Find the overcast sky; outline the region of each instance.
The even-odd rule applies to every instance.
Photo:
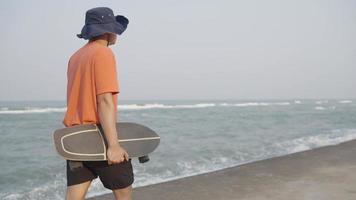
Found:
[[[356,98],[356,1],[348,0],[297,0],[293,1],[283,0],[258,1],[250,0],[243,1],[231,0],[206,0],[106,1],[82,0],[40,1],[0,1],[1,10],[0,47],[0,100],[66,100],[66,71],[69,57],[87,41],[76,37],[84,24],[85,13],[88,9],[99,6],[106,6],[112,8],[115,14],[125,15],[130,21],[127,30],[118,39],[118,45],[111,46],[116,56],[120,89],[119,100],[156,99],[225,99],[336,98]]]

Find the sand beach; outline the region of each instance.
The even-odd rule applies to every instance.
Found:
[[[134,188],[133,197],[134,200],[151,200],[155,199],[170,200],[192,199],[193,200],[256,200],[330,200],[356,200],[356,140],[352,140],[335,145],[327,146],[305,151],[259,161],[204,174],[184,178],[167,182],[142,187]],[[105,200],[114,199],[112,193],[88,199],[95,200]]]

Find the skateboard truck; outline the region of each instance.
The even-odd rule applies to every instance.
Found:
[[[142,156],[138,158],[140,163],[144,163],[149,161],[149,159],[148,155],[144,155],[146,156]]]

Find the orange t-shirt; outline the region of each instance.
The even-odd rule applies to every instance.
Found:
[[[112,91],[115,108],[115,114],[117,111],[117,98],[119,91],[119,84],[117,79],[116,64],[115,57],[112,51],[109,47],[93,42],[89,42],[73,54],[70,58],[68,63],[67,78],[67,110],[63,122],[66,127],[82,124],[87,124],[100,123],[97,108],[97,104],[96,95]],[[116,120],[116,114],[115,116],[115,122]]]

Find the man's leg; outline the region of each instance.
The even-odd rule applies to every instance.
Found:
[[[97,178],[97,174],[93,172],[86,166],[85,162],[71,161],[67,160],[67,166],[66,170],[67,178],[67,183],[66,200],[84,200],[89,187],[92,181],[96,178]]]
[[[123,200],[132,200],[132,185],[134,181],[133,166],[132,168],[131,159],[128,161],[124,160],[123,162],[109,165],[107,161],[92,163],[87,166],[93,171],[97,173],[104,187],[112,191],[116,199]]]
[[[121,189],[112,190],[114,194],[116,200],[132,200],[132,185],[129,186],[125,188]]]
[[[72,185],[67,187],[66,198],[66,200],[84,200],[89,187],[92,181],[91,180],[78,184]]]

